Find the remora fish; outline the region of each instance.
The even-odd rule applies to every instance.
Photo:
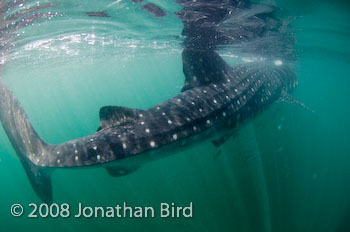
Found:
[[[201,1],[195,3],[184,1],[179,1],[184,8],[179,14],[184,24],[183,33],[186,37],[182,54],[183,64],[183,69],[186,79],[182,92],[176,96],[147,109],[143,110],[117,106],[105,106],[100,109],[100,127],[96,133],[88,136],[56,145],[48,144],[39,137],[32,126],[19,102],[0,78],[0,119],[7,134],[27,174],[33,188],[39,197],[45,202],[52,202],[51,172],[53,168],[66,167],[77,167],[104,164],[109,164],[107,171],[114,176],[125,175],[135,170],[140,165],[147,161],[169,155],[159,148],[180,143],[194,144],[194,140],[186,141],[195,135],[199,135],[197,139],[210,138],[220,130],[222,137],[216,138],[214,144],[221,145],[235,127],[246,120],[252,118],[280,98],[283,93],[292,89],[296,83],[296,77],[292,68],[280,60],[266,59],[265,61],[245,63],[230,67],[216,52],[216,47],[221,44],[234,43],[233,35],[227,36],[217,29],[219,24],[229,17],[239,17],[238,23],[244,19],[242,13],[246,9],[251,9],[251,5],[237,4],[232,7],[232,1],[224,1],[226,5],[221,4],[215,5],[216,1],[212,1],[198,5]],[[256,26],[250,29],[235,31],[234,37],[242,40],[261,36],[267,27],[255,32]],[[265,15],[269,12],[261,11],[249,11],[247,19],[251,20],[255,17],[268,25],[271,19]],[[198,16],[198,8],[205,14]],[[272,31],[279,33],[275,26]],[[264,14],[260,19],[257,14]],[[233,9],[238,13],[234,16]],[[222,7],[228,5],[226,9]]]

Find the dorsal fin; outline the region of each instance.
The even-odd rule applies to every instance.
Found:
[[[207,85],[210,83],[221,82],[225,80],[225,74],[227,74],[231,68],[214,50],[210,49],[204,50],[188,49],[184,49],[182,54],[183,64],[183,71],[186,78],[182,91],[183,91],[199,86]]]
[[[99,130],[115,126],[120,126],[129,124],[134,122],[138,119],[140,114],[142,114],[143,110],[134,109],[125,107],[117,106],[105,106],[100,109],[99,115],[100,117],[100,125],[98,129],[99,132]]]

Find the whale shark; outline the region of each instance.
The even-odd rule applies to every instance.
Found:
[[[233,131],[246,121],[252,119],[280,98],[294,89],[297,83],[297,78],[293,67],[287,61],[292,41],[285,39],[283,24],[272,15],[276,8],[265,6],[254,7],[247,1],[190,1],[178,0],[183,10],[177,13],[184,26],[182,34],[184,35],[182,58],[185,81],[181,92],[175,96],[146,109],[138,109],[121,106],[104,106],[99,110],[100,124],[96,133],[56,145],[47,143],[37,134],[20,103],[8,87],[4,80],[0,79],[0,119],[7,135],[25,170],[33,189],[43,202],[52,202],[53,198],[52,193],[51,172],[58,168],[72,168],[99,165],[107,170],[111,176],[121,176],[130,174],[147,162],[176,153],[174,148],[192,146],[200,141],[212,141],[215,146],[220,146],[231,136]],[[241,63],[231,66],[219,55],[218,50],[221,45],[246,43],[272,35],[274,40],[269,42],[286,49],[283,55],[275,56],[273,52],[266,54],[267,59]],[[228,30],[222,29],[227,27],[227,23],[232,24]]]

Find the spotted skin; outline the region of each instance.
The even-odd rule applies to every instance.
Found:
[[[121,159],[169,144],[184,139],[202,132],[210,128],[230,123],[230,128],[254,116],[280,97],[282,90],[286,89],[293,85],[294,77],[292,71],[286,67],[263,63],[249,63],[232,68],[232,72],[224,82],[195,87],[185,91],[170,99],[143,111],[132,124],[124,126],[117,126],[103,129],[92,135],[55,146],[49,145],[41,152],[33,153],[30,159],[35,165],[51,167],[72,167],[99,164]],[[286,75],[290,75],[288,82],[283,81]]]
[[[264,62],[243,64],[232,68],[231,72],[224,81],[196,87],[187,90],[174,97],[148,109],[143,111],[132,124],[121,126],[114,126],[102,129],[92,135],[58,145],[50,145],[41,140],[35,132],[19,103],[1,80],[0,83],[1,97],[0,118],[7,134],[21,160],[34,189],[44,202],[52,202],[52,196],[51,181],[45,167],[77,167],[118,162],[128,160],[138,166],[141,158],[141,164],[155,158],[146,155],[147,151],[151,151],[174,144],[189,145],[188,139],[201,134],[200,138],[207,136],[214,131],[226,133],[245,121],[252,118],[279,98],[283,92],[292,89],[297,82],[294,73],[288,66],[277,66],[273,63],[268,64]],[[108,172],[116,174],[122,171],[128,173],[122,164],[121,168]],[[158,158],[165,157],[166,153],[158,152]],[[133,166],[131,170],[137,170]]]
[[[179,4],[183,7],[180,17],[184,25],[183,34],[185,38],[183,44],[183,69],[186,79],[181,93],[174,97],[145,110],[130,109],[123,107],[103,107],[100,111],[101,123],[97,132],[91,135],[57,145],[48,144],[38,136],[17,99],[7,87],[5,83],[0,78],[0,119],[7,135],[22,163],[33,187],[40,198],[46,202],[52,202],[52,194],[50,174],[51,168],[66,167],[77,167],[104,164],[117,164],[121,169],[108,168],[108,172],[116,177],[136,170],[139,165],[150,160],[167,156],[161,149],[173,145],[187,146],[194,143],[195,139],[200,140],[221,132],[225,134],[232,130],[245,121],[250,119],[257,115],[282,96],[284,92],[292,90],[298,82],[292,67],[280,57],[266,59],[262,61],[244,63],[231,67],[216,53],[217,48],[222,43],[235,42],[232,37],[218,30],[219,24],[230,16],[235,9],[241,10],[249,6],[248,1],[212,1],[208,2],[200,0],[196,2],[179,0]],[[277,33],[280,29],[269,24],[270,29],[265,29]],[[243,38],[247,41],[248,35],[246,31],[239,30]],[[252,31],[250,38],[256,38],[261,32]],[[260,22],[268,24],[276,21],[264,19]],[[125,160],[129,162],[128,166],[123,165]],[[202,12],[202,17],[198,17],[198,12]],[[225,37],[232,40],[221,40]]]

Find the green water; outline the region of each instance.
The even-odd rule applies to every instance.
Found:
[[[300,83],[292,95],[316,112],[316,116],[298,106],[284,103],[276,103],[265,112],[243,127],[223,146],[221,154],[216,158],[217,149],[210,143],[195,146],[185,152],[178,149],[175,156],[149,163],[131,175],[118,178],[110,177],[103,168],[69,169],[58,169],[52,174],[54,203],[69,203],[74,214],[79,201],[88,206],[113,206],[125,202],[132,206],[153,206],[157,211],[161,202],[174,203],[180,206],[186,206],[193,202],[193,218],[187,218],[119,218],[27,218],[30,211],[29,203],[42,204],[31,187],[24,171],[4,131],[0,129],[0,231],[210,231],[337,232],[350,232],[350,121],[350,48],[349,43],[350,27],[349,4],[345,2],[305,1],[277,1],[283,9],[283,15],[296,16],[292,23],[297,40],[296,49],[298,57],[297,70]],[[6,57],[7,61],[2,77],[20,101],[38,134],[47,142],[55,144],[84,136],[95,132],[99,124],[98,112],[100,107],[107,105],[118,105],[143,109],[176,95],[182,89],[183,79],[180,40],[170,35],[180,35],[183,24],[172,15],[165,19],[154,19],[131,4],[110,6],[106,11],[118,19],[94,19],[76,13],[103,9],[112,1],[58,1],[55,8],[62,16],[39,22],[33,26],[22,29],[25,35],[18,43],[22,45]],[[10,206],[20,202],[26,209],[23,217],[13,217],[10,213]],[[163,8],[173,11],[181,9],[175,4],[157,1]]]

